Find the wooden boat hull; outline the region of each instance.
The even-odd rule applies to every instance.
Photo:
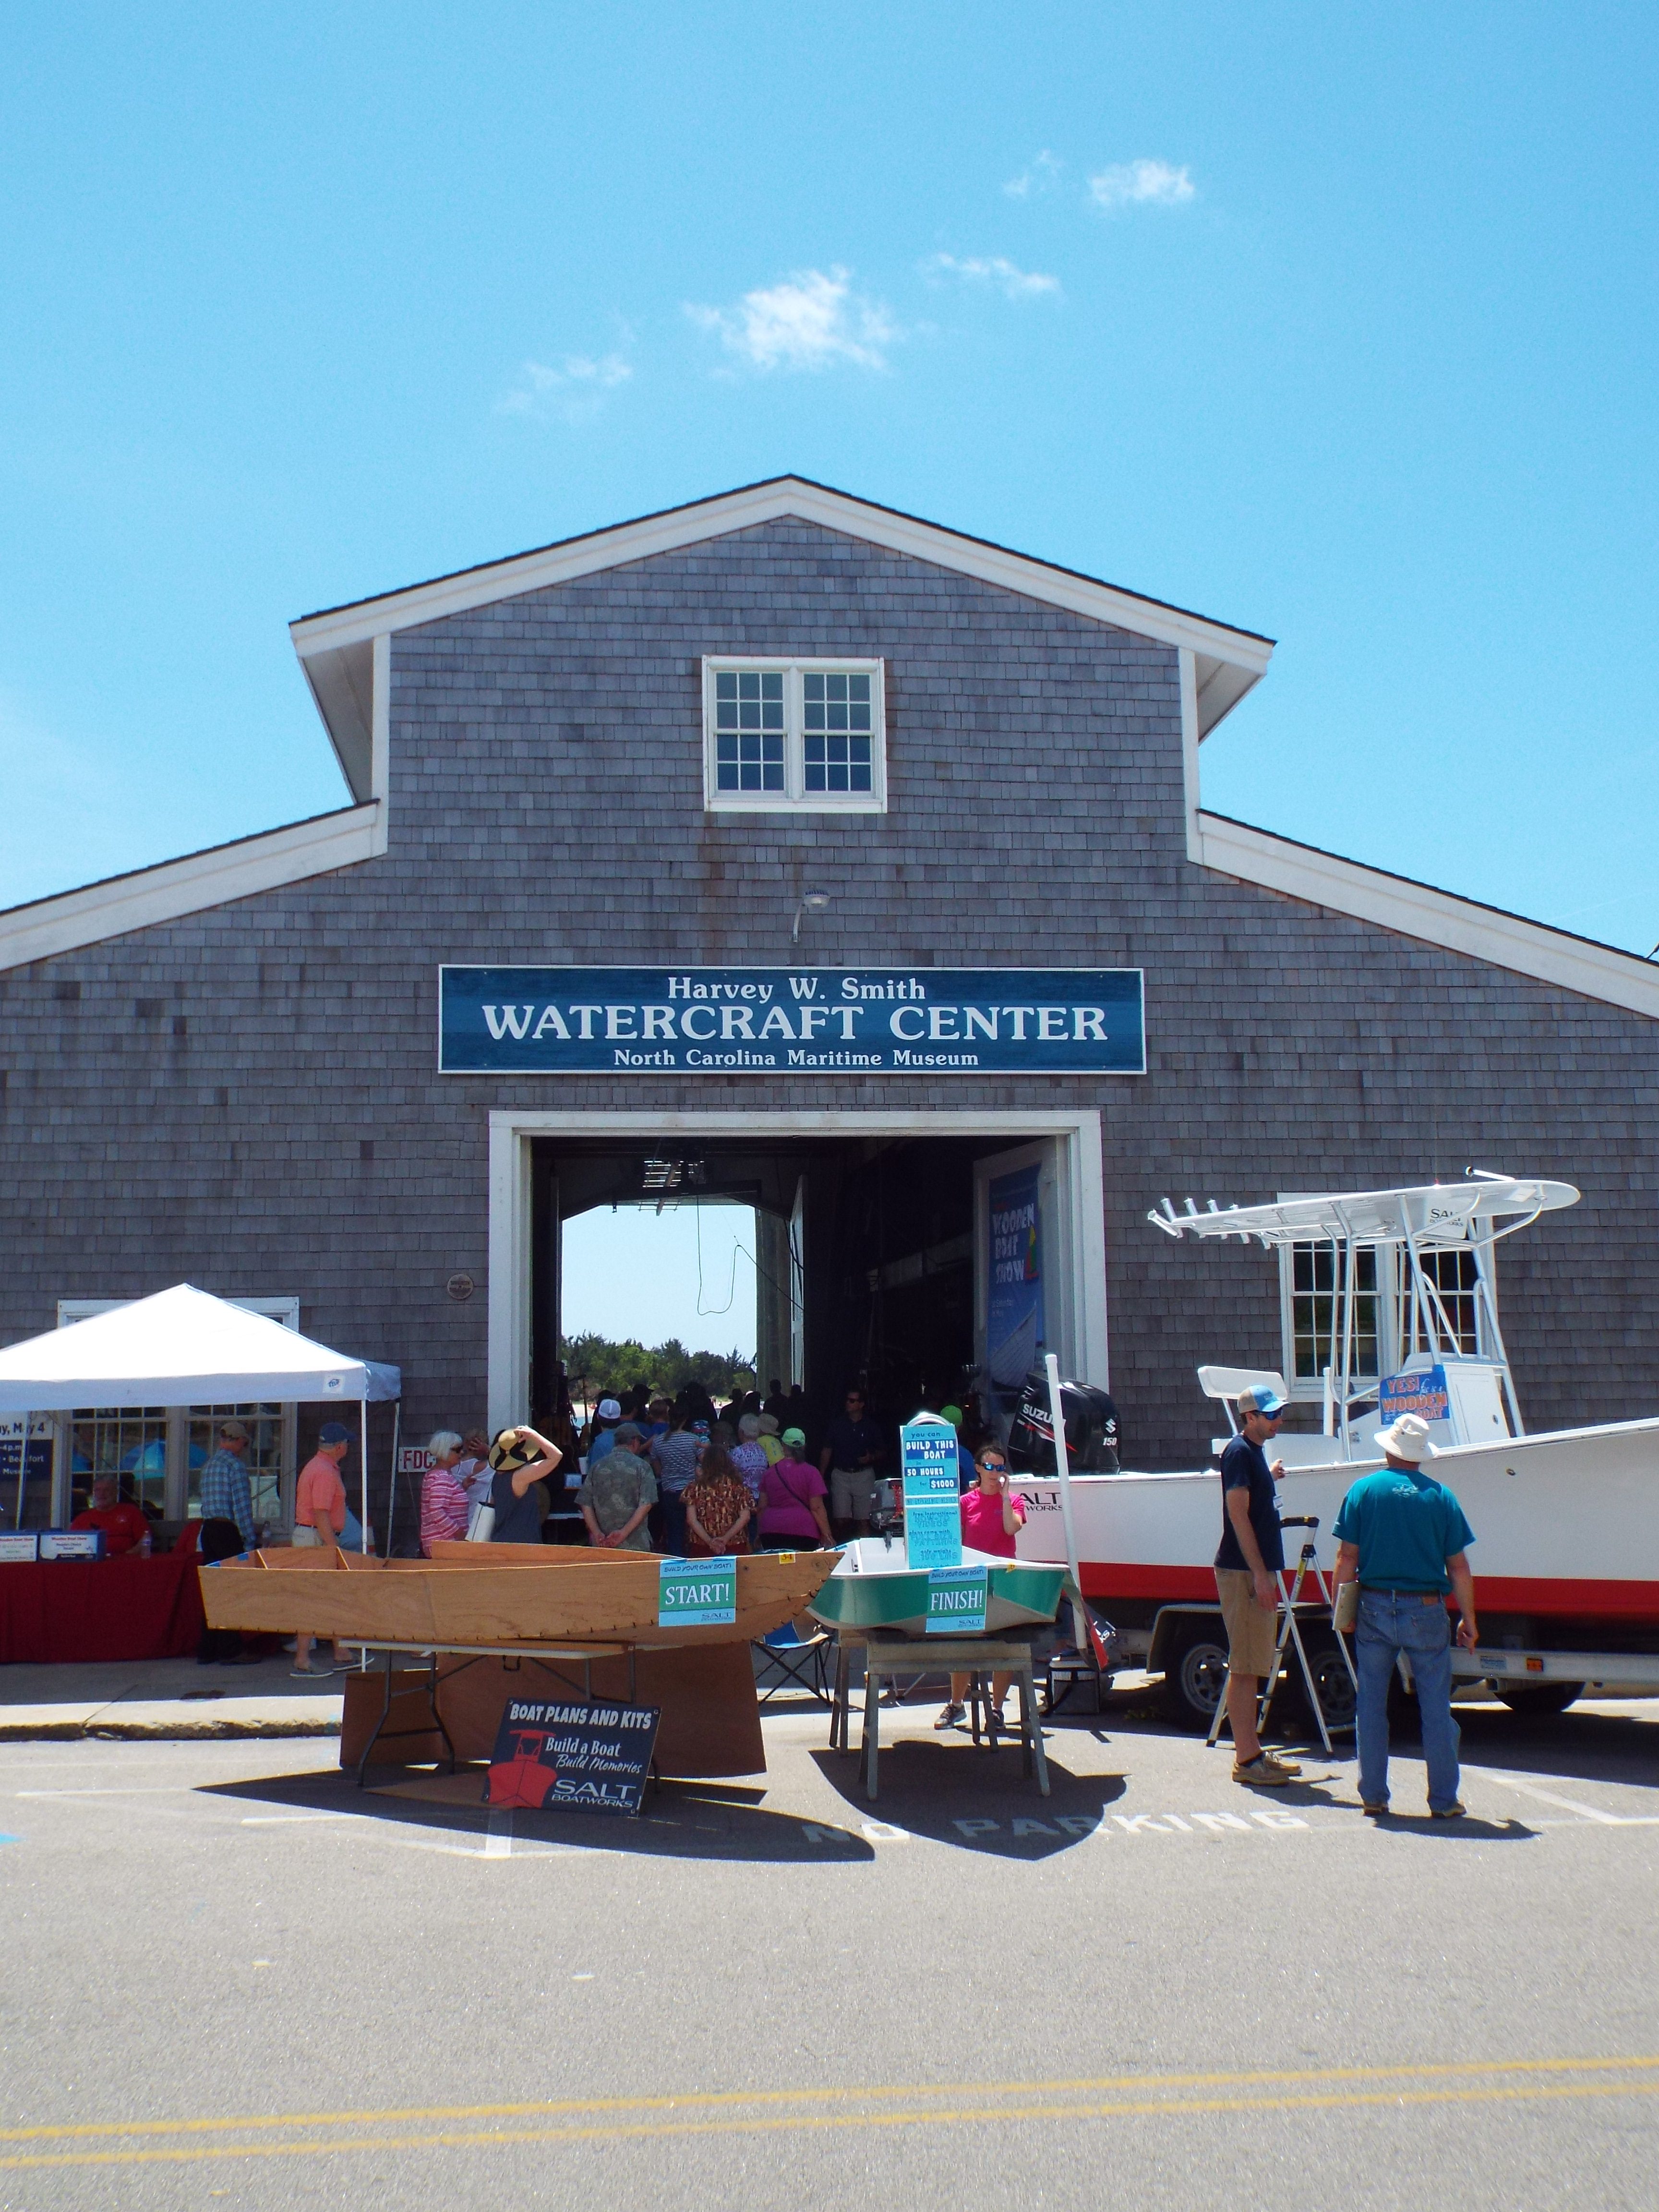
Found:
[[[391,1559],[311,1548],[275,1549],[204,1566],[200,1581],[209,1626],[329,1637],[341,1641],[455,1647],[624,1643],[640,1648],[672,1648],[748,1640],[765,1635],[802,1613],[836,1565],[836,1552],[757,1554],[738,1559],[737,1619],[731,1626],[658,1626],[659,1556],[566,1547],[437,1544],[432,1559]]]
[[[928,1607],[927,1572],[908,1568],[902,1543],[886,1546],[876,1539],[848,1547],[841,1565],[822,1585],[806,1609],[826,1626],[922,1638],[926,1635]],[[1060,1606],[1066,1578],[1066,1568],[1018,1560],[988,1559],[985,1633],[991,1635],[1053,1623]],[[980,1555],[971,1554],[965,1564],[978,1565]]]

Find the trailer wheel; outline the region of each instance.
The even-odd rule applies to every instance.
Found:
[[[1310,1638],[1307,1656],[1328,1727],[1334,1731],[1352,1729],[1357,1721],[1357,1692],[1343,1655],[1333,1643],[1320,1644]],[[1292,1650],[1287,1656],[1287,1673],[1311,1722],[1312,1711]]]
[[[1538,1717],[1552,1716],[1565,1711],[1584,1690],[1584,1684],[1562,1681],[1544,1681],[1532,1684],[1497,1683],[1492,1686],[1501,1701],[1517,1715]]]
[[[1196,1626],[1176,1655],[1165,1674],[1166,1698],[1177,1718],[1207,1729],[1221,1699],[1229,1656],[1224,1638],[1204,1625]]]

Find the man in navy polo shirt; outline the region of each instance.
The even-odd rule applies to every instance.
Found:
[[[1403,1414],[1376,1436],[1388,1463],[1351,1486],[1336,1518],[1336,1587],[1358,1579],[1360,1591],[1357,1637],[1358,1787],[1364,1813],[1377,1817],[1389,1811],[1389,1687],[1399,1654],[1407,1655],[1418,1698],[1431,1817],[1451,1820],[1466,1813],[1458,1797],[1460,1733],[1450,1712],[1451,1642],[1446,1598],[1455,1591],[1462,1613],[1458,1642],[1473,1650],[1479,1640],[1473,1581],[1466,1553],[1474,1536],[1452,1491],[1423,1474],[1421,1462],[1432,1451],[1427,1424],[1416,1415]]]
[[[1269,1385],[1241,1391],[1237,1402],[1241,1430],[1224,1448],[1220,1462],[1224,1503],[1222,1540],[1215,1559],[1215,1577],[1229,1641],[1227,1711],[1235,1742],[1234,1780],[1252,1786],[1284,1787],[1300,1772],[1299,1765],[1267,1753],[1261,1745],[1256,1720],[1261,1680],[1273,1669],[1277,1650],[1278,1577],[1284,1565],[1283,1541],[1274,1489],[1276,1468],[1270,1467],[1264,1447],[1277,1433],[1287,1402]]]

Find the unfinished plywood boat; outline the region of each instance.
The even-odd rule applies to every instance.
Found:
[[[203,1567],[200,1584],[209,1626],[329,1637],[340,1641],[457,1648],[623,1643],[645,1649],[728,1643],[762,1637],[803,1612],[831,1573],[839,1554],[832,1551],[741,1556],[737,1562],[736,1620],[731,1625],[659,1627],[659,1555],[577,1547],[438,1543],[430,1559],[381,1559],[356,1553],[306,1548],[257,1552]]]
[[[927,1634],[929,1607],[928,1571],[908,1566],[903,1541],[875,1537],[847,1545],[833,1573],[821,1585],[806,1610],[826,1625],[920,1638]],[[964,1547],[963,1565],[987,1569],[986,1633],[994,1634],[1051,1624],[1056,1618],[1066,1580],[1066,1568],[989,1555]]]

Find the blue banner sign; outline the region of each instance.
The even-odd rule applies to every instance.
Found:
[[[440,1072],[462,1073],[896,1073],[1139,1074],[1146,1072],[1141,970],[1048,969],[465,967],[447,964],[440,969]]]
[[[1015,1173],[991,1179],[988,1196],[987,1321],[988,1362],[993,1382],[1001,1390],[1019,1390],[1045,1339],[1039,1167],[1034,1164]]]

